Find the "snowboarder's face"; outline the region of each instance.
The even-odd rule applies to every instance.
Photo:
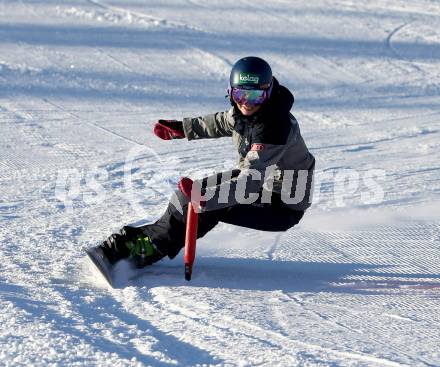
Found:
[[[241,104],[237,103],[237,106],[241,113],[245,116],[250,116],[257,112],[260,109],[261,105],[255,105],[244,103],[246,104]]]

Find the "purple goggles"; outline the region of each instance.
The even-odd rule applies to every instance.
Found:
[[[251,90],[232,88],[231,95],[232,99],[238,104],[243,105],[241,104],[260,105],[266,100],[267,96],[266,90]]]
[[[243,104],[254,105],[260,105],[264,103],[270,96],[272,88],[272,82],[270,87],[266,89],[243,89],[232,87],[229,89],[230,93],[229,93],[234,102],[241,105]]]

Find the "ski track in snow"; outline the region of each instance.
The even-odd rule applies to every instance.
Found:
[[[438,207],[440,184],[438,141],[439,131],[439,3],[427,0],[409,3],[402,0],[357,2],[317,0],[306,4],[281,0],[258,3],[247,1],[166,1],[75,0],[63,3],[24,0],[16,2],[0,1],[0,260],[0,365],[198,366],[207,365],[236,366],[439,366],[440,217]],[[221,224],[199,242],[193,280],[189,283],[183,280],[182,257],[166,260],[131,279],[126,263],[120,263],[118,287],[110,290],[84,257],[82,247],[97,243],[125,223],[154,221],[163,211],[180,175],[199,177],[233,167],[236,158],[229,139],[192,142],[161,142],[152,135],[151,126],[156,119],[199,115],[229,108],[224,99],[228,74],[235,59],[255,53],[269,60],[278,79],[293,90],[296,100],[293,110],[308,145],[317,158],[317,169],[322,178],[315,204],[297,228],[281,234],[258,232]],[[383,201],[367,203],[362,198],[369,192],[363,181],[354,193],[345,193],[343,170],[356,170],[363,178],[369,169],[384,169]]]

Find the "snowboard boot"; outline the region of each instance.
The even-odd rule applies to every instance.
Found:
[[[125,258],[132,257],[137,267],[140,268],[151,264],[163,258],[165,255],[161,253],[153,243],[150,238],[141,231],[141,229],[134,227],[124,226],[119,233],[112,234],[102,244],[98,246],[112,265],[118,261]]]

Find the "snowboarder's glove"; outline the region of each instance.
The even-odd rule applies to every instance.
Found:
[[[192,197],[192,189],[194,184],[193,180],[187,177],[182,177],[179,182],[178,185],[178,189],[190,200],[194,202],[192,203],[197,203],[200,208],[204,207],[206,203],[203,198],[200,187],[193,193],[196,195],[201,195],[198,197]],[[196,181],[196,185],[200,185],[197,183]]]
[[[154,134],[163,140],[180,139],[186,137],[183,128],[183,122],[176,120],[159,120],[154,126]]]

